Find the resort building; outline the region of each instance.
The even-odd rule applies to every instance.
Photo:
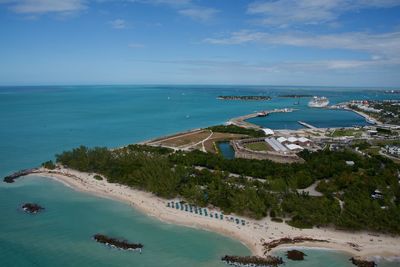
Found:
[[[385,149],[387,154],[398,157],[400,157],[400,146],[386,146]]]

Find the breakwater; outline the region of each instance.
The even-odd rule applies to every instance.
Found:
[[[284,263],[282,259],[283,258],[270,256],[265,257],[249,256],[231,256],[227,255],[221,258],[221,260],[226,263],[233,266],[248,267],[263,267],[274,266],[274,267]]]
[[[93,237],[96,242],[107,245],[117,248],[125,250],[139,250],[141,253],[141,249],[143,248],[143,245],[139,243],[129,243],[129,242],[125,240],[121,240],[114,238],[109,237],[101,234],[97,234],[93,236]]]
[[[295,111],[295,109],[288,108],[284,108],[282,109],[278,109],[262,111],[245,115],[238,117],[230,119],[227,123],[228,124],[234,125],[245,128],[254,129],[262,129],[262,127],[246,121],[246,120],[257,117],[262,116],[262,117],[267,116],[273,113],[287,113]]]
[[[35,173],[39,173],[41,171],[37,168],[32,168],[30,169],[26,169],[18,171],[14,173],[3,178],[3,181],[7,183],[13,183],[15,180],[16,179],[20,177]]]

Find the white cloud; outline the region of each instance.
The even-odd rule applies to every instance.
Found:
[[[300,24],[320,24],[334,21],[344,13],[350,11],[371,8],[388,8],[400,5],[400,0],[289,0],[265,1],[252,2],[248,7],[247,13],[260,16],[259,22],[268,25],[284,27],[296,26]]]
[[[15,13],[30,14],[34,14],[55,13],[71,13],[75,12],[80,11],[86,8],[86,0],[21,0],[19,1],[8,1],[8,3],[12,5],[10,7]]]
[[[131,2],[143,3],[147,4],[160,5],[165,5],[171,8],[176,10],[179,14],[190,18],[195,20],[204,22],[209,20],[213,18],[215,14],[219,12],[217,9],[205,7],[196,4],[191,0],[131,0]]]
[[[233,45],[249,43],[260,43],[268,45],[283,45],[299,47],[310,47],[326,49],[341,49],[358,51],[362,51],[371,54],[371,56],[383,58],[387,60],[390,60],[394,58],[400,58],[400,32],[395,32],[372,34],[360,32],[339,34],[319,35],[312,35],[303,33],[285,34],[273,34],[262,32],[256,32],[244,30],[236,32],[225,38],[208,38],[203,41],[207,43],[225,45]]]
[[[188,8],[186,9],[182,9],[177,12],[180,14],[189,17],[195,20],[206,21],[207,21],[214,17],[215,14],[219,12],[215,9],[211,8]]]
[[[125,29],[127,26],[125,20],[121,19],[116,19],[114,20],[109,22],[110,25],[115,29]]]

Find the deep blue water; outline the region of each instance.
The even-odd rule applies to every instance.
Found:
[[[275,120],[275,128],[283,128],[287,125],[294,125],[300,119],[318,125],[336,123],[353,125],[358,118],[337,113],[324,117],[306,108],[307,99],[302,99],[300,105],[294,106],[294,100],[276,97],[281,94],[292,93],[328,96],[333,103],[354,99],[392,99],[400,96],[388,95],[373,89],[335,88],[216,86],[62,86],[58,87],[48,86],[44,87],[0,87],[0,177],[26,167],[38,166],[43,161],[53,158],[54,154],[81,145],[115,147],[185,130],[223,123],[232,118],[258,110],[289,107],[302,108],[297,112]],[[0,266],[160,266],[224,266],[218,260],[223,253],[248,254],[249,250],[236,241],[207,232],[162,223],[137,212],[128,205],[83,194],[46,179],[27,178],[11,185],[0,183]],[[95,232],[103,232],[145,243],[145,249],[142,255],[107,249],[93,242],[90,238]],[[327,251],[311,251],[307,266],[329,266],[325,263],[321,265],[321,258],[326,259],[331,266],[348,266],[348,256]],[[263,102],[219,101],[217,95],[248,94],[271,95],[274,100]],[[20,212],[17,206],[26,201],[41,202],[46,208],[46,212],[34,216],[30,216]],[[286,266],[305,266],[294,262],[288,262]],[[400,266],[385,263],[379,266]]]

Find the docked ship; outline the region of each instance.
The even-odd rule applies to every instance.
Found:
[[[319,97],[315,96],[309,101],[308,105],[309,107],[318,108],[322,108],[328,106],[329,102],[329,99],[325,97]]]

